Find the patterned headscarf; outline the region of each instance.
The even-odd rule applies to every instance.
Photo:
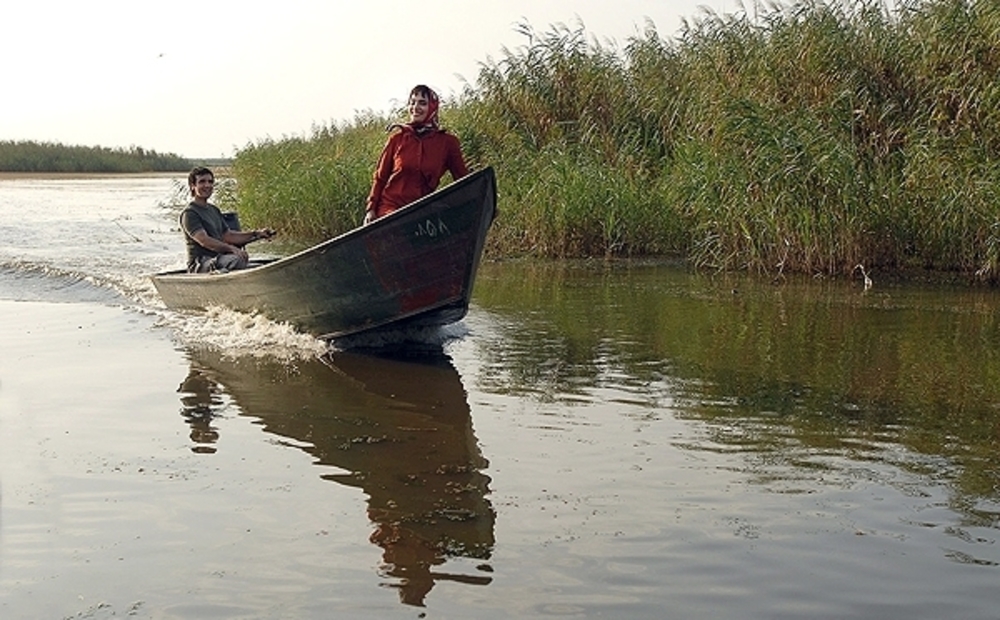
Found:
[[[439,121],[438,117],[439,103],[439,98],[436,92],[427,86],[421,84],[413,88],[410,93],[411,98],[416,95],[427,98],[427,113],[423,122],[419,124],[409,123],[417,133],[422,133],[433,130],[439,129]]]

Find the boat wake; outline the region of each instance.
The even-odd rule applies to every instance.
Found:
[[[216,305],[203,312],[182,313],[166,310],[158,311],[158,325],[169,328],[185,348],[216,350],[223,358],[232,360],[247,358],[278,360],[287,363],[319,358],[340,352],[350,352],[413,358],[428,358],[444,356],[446,346],[463,338],[470,332],[462,323],[433,327],[416,327],[376,330],[329,341],[298,331],[289,324],[276,322],[257,314],[247,314]]]
[[[288,362],[321,357],[331,352],[348,351],[427,357],[441,355],[448,344],[464,337],[469,331],[460,323],[439,327],[415,327],[378,330],[329,341],[298,331],[290,325],[273,321],[257,314],[249,314],[214,306],[203,312],[177,312],[164,306],[146,276],[138,274],[131,278],[102,278],[32,263],[0,263],[0,299],[29,302],[97,304],[118,307],[155,317],[155,326],[170,330],[172,336],[185,348],[214,349],[227,358],[267,358]]]
[[[118,305],[125,301],[120,291],[112,287],[107,286],[87,275],[57,269],[52,267],[27,263],[8,263],[0,265],[0,299],[15,301],[31,301],[61,303],[71,303],[76,302]]]
[[[233,359],[250,357],[276,359],[288,362],[315,358],[328,352],[329,344],[313,336],[296,331],[291,325],[272,321],[263,316],[238,312],[222,307],[211,307],[205,312],[182,313],[171,311],[161,311],[158,325],[170,328],[185,347],[216,349],[223,357]]]

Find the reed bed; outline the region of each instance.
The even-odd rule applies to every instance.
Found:
[[[373,167],[385,137],[385,129],[388,119],[374,114],[358,115],[350,126],[314,126],[308,136],[261,140],[238,151],[232,166],[232,175],[237,181],[237,191],[219,202],[245,213],[249,223],[281,227],[281,233],[312,240],[329,237],[359,225],[364,216],[364,202],[370,188]]]
[[[788,272],[849,275],[859,263],[869,270],[920,268],[968,273],[993,282],[1000,277],[1000,80],[1000,4],[979,0],[906,1],[894,7],[866,0],[829,4],[812,1],[729,15],[705,13],[686,23],[673,39],[663,39],[652,24],[622,45],[597,41],[581,26],[556,25],[541,34],[526,24],[518,26],[527,43],[481,65],[478,78],[442,110],[443,123],[459,135],[472,166],[494,165],[498,173],[501,211],[487,251],[493,256],[682,256],[698,267],[747,270],[776,275]],[[312,136],[257,143],[239,152],[235,160],[239,207],[303,235],[325,236],[358,224],[385,127],[398,111],[383,117],[371,113],[337,128],[314,128]]]

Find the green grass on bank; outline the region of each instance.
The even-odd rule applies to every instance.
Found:
[[[488,246],[489,256],[682,256],[698,267],[747,270],[776,275],[787,271],[847,275],[860,263],[870,270],[921,268],[965,273],[996,281],[1000,273],[1000,4],[988,0],[904,1],[889,11],[882,2],[866,1],[836,3],[804,2],[745,15],[703,15],[687,23],[673,39],[662,38],[653,27],[619,45],[598,42],[581,28],[557,26],[542,34],[522,24],[526,44],[482,65],[477,79],[441,111],[444,124],[459,135],[470,164],[497,168],[501,211]],[[239,209],[247,219],[274,222],[303,237],[322,238],[359,224],[375,161],[396,113],[367,114],[334,127],[317,127],[306,137],[256,143],[238,152],[234,165]]]
[[[136,146],[127,149],[92,146],[71,146],[55,143],[28,141],[0,141],[0,171],[7,172],[104,173],[173,172],[190,170],[191,161],[171,153],[162,154]]]
[[[358,117],[343,129],[336,127],[314,127],[310,138],[288,138],[277,141],[263,141],[240,150],[232,165],[231,174],[237,181],[238,190],[228,206],[235,206],[252,221],[280,227],[283,233],[314,240],[335,235],[361,223],[373,169],[385,137],[385,128],[391,119],[372,115]]]

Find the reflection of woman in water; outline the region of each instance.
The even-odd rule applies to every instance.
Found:
[[[379,409],[365,419],[381,432],[373,437],[364,429],[363,441],[350,443],[349,451],[363,460],[349,470],[365,474],[359,485],[369,494],[369,517],[376,527],[369,540],[383,548],[383,575],[401,580],[396,584],[402,603],[422,606],[425,597],[439,579],[482,585],[490,583],[489,575],[465,575],[432,570],[446,562],[448,557],[464,557],[488,560],[493,550],[495,512],[487,500],[489,478],[481,472],[488,464],[481,454],[473,432],[470,411],[460,377],[448,358],[418,361],[338,353],[330,359],[332,367],[354,381],[366,394],[380,397]],[[357,474],[344,482],[358,487]],[[344,467],[344,459],[334,464]]]
[[[349,473],[324,474],[323,478],[361,489],[368,495],[368,515],[375,528],[369,540],[383,549],[381,575],[394,579],[402,603],[420,606],[437,581],[444,580],[480,585],[491,583],[487,562],[493,550],[495,512],[487,499],[489,479],[482,471],[487,465],[474,436],[470,410],[459,374],[443,354],[434,359],[408,360],[338,353],[325,360],[304,363],[292,374],[280,363],[257,362],[236,368],[232,363],[211,363],[213,375],[245,413],[260,418],[265,430],[306,443],[320,466],[334,466]],[[222,400],[218,384],[194,369],[185,384],[188,395],[200,392],[206,412],[217,412]],[[464,574],[435,570],[454,556],[483,560],[477,568],[485,574]]]
[[[450,363],[418,366],[376,358],[340,355],[333,363],[365,385],[370,393],[380,390],[393,395],[393,408],[408,410],[405,415],[395,412],[384,412],[383,419],[395,419],[395,430],[387,442],[359,446],[377,465],[370,470],[362,487],[370,494],[368,516],[377,527],[369,539],[383,549],[383,575],[400,579],[398,587],[402,603],[420,605],[437,580],[447,580],[475,584],[489,584],[491,577],[448,573],[432,570],[452,555],[487,560],[492,552],[494,511],[485,498],[488,491],[489,478],[481,472],[488,464],[479,452],[472,432],[470,412],[458,373]],[[393,381],[385,383],[384,376],[394,377]]]

